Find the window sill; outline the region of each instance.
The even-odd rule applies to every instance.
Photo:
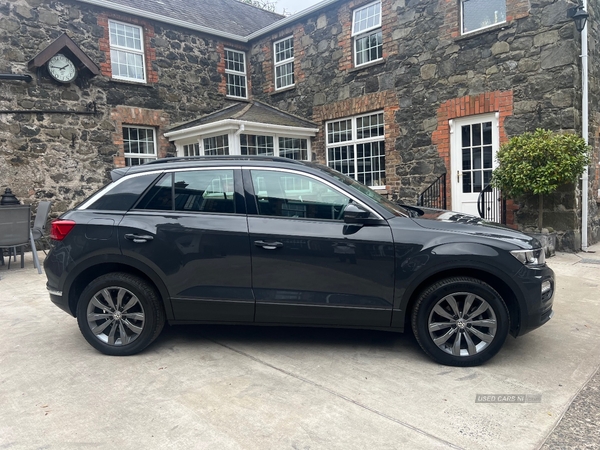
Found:
[[[363,69],[367,69],[376,66],[381,65],[385,65],[386,61],[385,59],[381,59],[376,61],[365,64],[362,65],[357,67],[353,67],[353,68],[348,70],[348,73],[351,73],[363,70]]]
[[[482,29],[465,34],[455,38],[454,41],[457,42],[470,39],[470,38],[480,36],[485,34],[491,32],[501,31],[508,28],[510,25],[507,21],[499,24]]]
[[[111,82],[135,86],[141,86],[148,87],[152,88],[154,86],[150,83],[146,82],[139,82],[133,81],[114,78],[111,77],[110,80]]]
[[[277,90],[275,90],[271,93],[269,94],[272,96],[282,93],[289,92],[287,91],[292,91],[296,89],[296,85],[294,83],[294,85],[284,88]]]
[[[235,101],[248,103],[251,101],[247,98],[244,98],[232,96],[226,95],[225,94],[225,98],[232,101]]]

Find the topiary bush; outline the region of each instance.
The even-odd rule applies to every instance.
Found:
[[[539,194],[539,204],[538,227],[541,232],[542,226],[543,195],[555,192],[559,186],[569,183],[575,182],[589,161],[589,149],[583,138],[571,133],[562,134],[543,129],[537,129],[534,133],[527,132],[513,138],[501,147],[497,154],[498,167],[493,171],[492,184],[500,189],[504,195],[510,198],[515,198],[524,194]]]

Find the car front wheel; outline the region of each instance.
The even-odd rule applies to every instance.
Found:
[[[138,277],[124,273],[108,273],[91,282],[81,294],[77,307],[77,319],[80,330],[87,341],[100,352],[110,355],[121,356],[131,355],[140,352],[150,344],[160,334],[165,322],[165,316],[163,308],[156,290],[145,281]]]
[[[428,287],[418,298],[412,313],[412,327],[416,338],[422,348],[428,355],[441,364],[453,366],[473,366],[481,364],[494,356],[501,348],[508,334],[509,328],[509,317],[506,305],[498,293],[489,285],[477,279],[468,277],[455,277],[439,281]]]

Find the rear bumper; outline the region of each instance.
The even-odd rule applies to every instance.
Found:
[[[541,326],[547,322],[553,317],[554,313],[552,309],[556,286],[554,272],[549,267],[545,266],[540,268],[530,268],[524,267],[517,275],[523,290],[525,304],[525,308],[521,308],[520,326],[514,336],[519,336],[525,334]],[[542,292],[542,286],[547,286],[549,282],[550,288],[547,292]]]
[[[66,312],[70,315],[73,315],[69,308],[68,301],[63,294],[63,292],[57,289],[52,287],[47,283],[46,287],[48,291],[51,301],[57,306],[61,309]]]

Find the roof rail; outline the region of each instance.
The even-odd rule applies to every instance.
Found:
[[[178,162],[201,161],[228,160],[247,160],[266,161],[281,162],[295,164],[302,164],[302,162],[288,158],[272,156],[236,155],[221,155],[219,156],[196,156],[174,157],[161,158],[147,162],[143,165]]]

